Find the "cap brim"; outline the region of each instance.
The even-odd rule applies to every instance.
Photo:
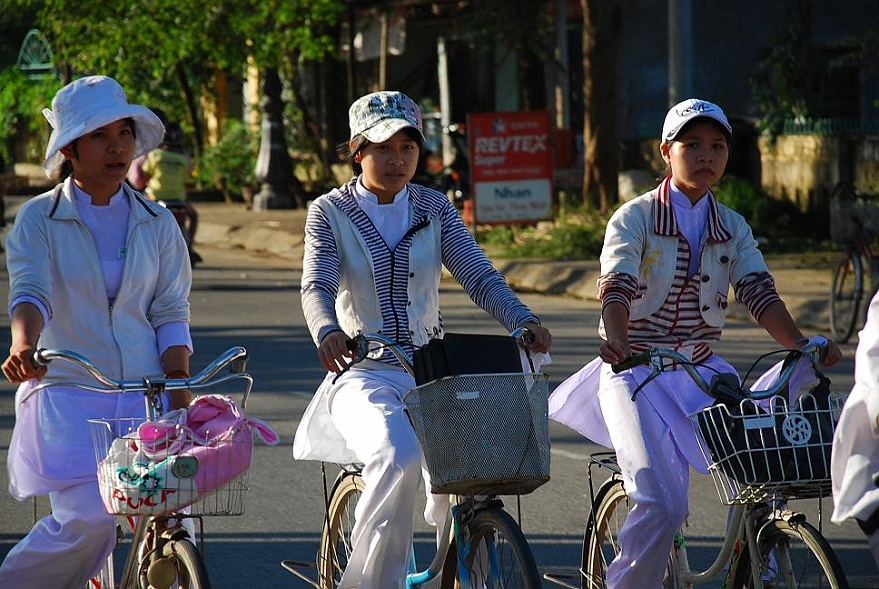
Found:
[[[730,138],[732,137],[732,129],[730,124],[725,120],[710,114],[699,114],[701,115],[691,117],[679,123],[677,127],[665,133],[664,141],[670,141],[674,140],[685,126],[700,119],[706,119],[714,122],[723,128]]]
[[[398,132],[406,128],[411,128],[417,131],[421,138],[422,142],[426,141],[422,132],[418,128],[410,122],[404,119],[386,119],[359,133],[372,143],[381,143],[389,139]]]

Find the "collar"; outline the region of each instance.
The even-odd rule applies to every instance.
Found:
[[[409,183],[400,193],[408,193],[408,202],[412,212],[410,219],[410,226],[420,225],[437,214],[439,206],[424,194],[420,185]],[[366,215],[356,203],[356,197],[360,191],[367,193],[365,189],[358,186],[358,178],[355,177],[345,184],[327,194],[327,198],[348,217],[354,221],[359,215]],[[399,193],[394,200],[400,197]]]
[[[65,181],[56,185],[51,195],[52,205],[46,217],[57,219],[80,219],[74,200],[74,195],[78,189],[75,185],[72,178],[68,177]],[[146,200],[143,196],[132,189],[128,184],[123,182],[120,191],[112,198],[127,198],[131,212],[139,221],[144,218],[157,217],[159,213],[156,209],[159,205]]]
[[[654,209],[654,230],[657,235],[674,236],[680,235],[680,229],[674,214],[673,206],[670,192],[671,177],[666,177],[657,189],[656,205]],[[726,227],[720,217],[717,200],[710,190],[705,194],[708,201],[708,216],[707,229],[708,239],[713,242],[723,242],[732,238],[732,234]]]

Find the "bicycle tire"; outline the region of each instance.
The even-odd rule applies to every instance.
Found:
[[[541,589],[542,583],[535,559],[524,535],[515,519],[501,508],[491,508],[478,511],[468,525],[471,549],[467,557],[467,567],[471,577],[471,587],[491,587],[495,589]],[[492,542],[496,550],[498,569],[496,578],[492,573],[481,547]],[[461,586],[456,574],[455,587]],[[446,578],[444,574],[444,586],[448,586]],[[445,571],[449,570],[447,557]]]
[[[171,585],[180,589],[210,589],[211,585],[205,565],[200,552],[189,539],[181,539],[167,543],[163,549],[164,555],[174,560],[177,572],[176,585]],[[147,584],[146,589],[151,586]]]
[[[864,266],[860,255],[855,250],[849,250],[836,264],[833,274],[830,296],[830,328],[833,339],[839,343],[846,343],[855,330],[864,294]]]
[[[364,489],[364,483],[360,474],[342,473],[336,480],[331,493],[326,519],[322,532],[317,565],[319,575],[318,582],[320,589],[336,589],[347,564],[351,549],[351,534],[354,525],[355,509]]]
[[[848,584],[842,567],[827,540],[810,524],[794,516],[790,519],[774,519],[765,524],[759,535],[759,548],[762,569],[771,575],[774,589],[848,589]],[[732,587],[736,589],[750,589],[753,585],[750,563],[751,556],[749,550],[743,550],[736,566]],[[776,567],[779,569],[774,576],[770,571]]]
[[[580,573],[582,589],[605,589],[607,566],[616,558],[620,551],[618,534],[628,515],[631,508],[621,479],[611,478],[603,483],[596,494],[592,511],[589,516],[583,542],[583,550]],[[673,546],[670,553],[668,569],[662,587],[678,587],[677,568],[675,563],[677,547]]]

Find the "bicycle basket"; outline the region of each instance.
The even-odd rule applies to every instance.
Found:
[[[546,374],[509,373],[457,376],[442,378],[412,389],[403,399],[422,449],[430,475],[432,492],[465,495],[483,494],[492,495],[528,494],[549,480],[549,465],[548,383]]]
[[[244,511],[244,495],[247,490],[247,474],[253,447],[252,434],[248,431],[239,436],[208,440],[202,444],[193,444],[181,426],[172,427],[164,436],[165,446],[157,447],[154,433],[141,428],[144,418],[89,419],[97,466],[99,486],[103,503],[109,513],[123,515],[159,515],[189,507],[188,512],[193,515],[241,515]]]
[[[761,502],[771,498],[795,499],[828,496],[831,488],[830,462],[833,434],[846,395],[833,393],[823,397],[819,394],[806,393],[790,404],[780,395],[760,402],[747,399],[732,407],[722,404],[716,404],[692,415],[691,419],[721,501],[728,504]]]
[[[855,219],[861,219],[864,229],[868,235],[876,234],[879,230],[879,203],[874,200],[862,198],[843,198],[835,197],[830,199],[830,235],[832,240],[841,243],[852,242],[856,236],[856,224]]]

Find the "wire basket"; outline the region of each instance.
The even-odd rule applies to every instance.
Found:
[[[422,449],[430,475],[432,492],[462,495],[508,495],[529,493],[548,481],[550,464],[548,410],[548,380],[545,374],[506,373],[444,377],[413,389],[403,398]]]
[[[142,418],[89,419],[98,472],[98,480],[103,503],[109,513],[120,515],[161,515],[184,509],[191,515],[209,516],[220,515],[241,515],[244,511],[244,499],[253,446],[253,438],[209,439],[204,445],[186,441],[185,429],[178,425],[166,432],[167,445],[156,447],[154,435],[141,427],[147,421]]]
[[[692,415],[691,419],[721,501],[727,505],[756,503],[772,499],[802,499],[828,496],[831,492],[830,463],[833,435],[846,395],[833,393],[823,399],[807,392],[791,404],[783,397],[777,396],[764,401],[745,400],[736,406],[716,404]]]
[[[867,236],[879,234],[879,204],[874,195],[873,199],[863,198],[843,198],[835,197],[830,199],[830,235],[832,240],[841,243],[849,243],[855,240],[856,232],[856,220],[860,218]]]

